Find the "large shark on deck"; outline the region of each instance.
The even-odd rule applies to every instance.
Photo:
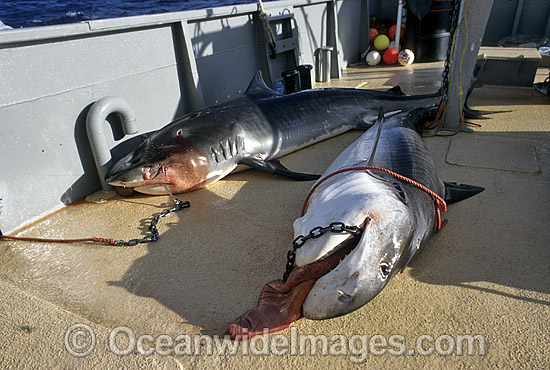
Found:
[[[422,127],[422,117],[429,116],[424,108],[397,115],[384,123],[381,114],[376,124],[340,154],[313,187],[305,206],[306,213],[294,222],[295,240],[294,244],[295,266],[289,257],[288,281],[277,280],[266,284],[260,294],[258,306],[247,311],[229,326],[228,331],[232,338],[245,338],[268,331],[282,330],[302,316],[312,319],[325,319],[343,315],[360,308],[379,294],[393,276],[404,268],[415,254],[442,225],[437,205],[446,207],[445,202],[450,203],[465,199],[482,191],[480,187],[443,182],[437,175],[433,161],[425,144],[414,127]]]
[[[235,100],[188,114],[167,125],[150,136],[134,150],[117,162],[106,175],[106,183],[148,194],[166,194],[165,186],[173,193],[187,192],[207,186],[224,177],[241,164],[300,180],[313,180],[319,176],[293,172],[284,167],[276,158],[355,128],[367,129],[374,124],[380,106],[387,112],[411,109],[415,107],[429,107],[437,105],[441,98],[440,92],[428,95],[405,96],[390,92],[356,89],[323,89],[307,90],[283,96],[266,86],[258,72],[243,95]]]

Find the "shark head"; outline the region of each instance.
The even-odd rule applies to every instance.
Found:
[[[362,235],[354,237],[347,233],[336,233],[328,232],[317,238],[310,239],[296,252],[296,265],[300,267],[316,263],[324,259],[328,259],[342,249],[347,247],[349,252],[329,271],[317,280],[303,303],[303,316],[312,319],[324,319],[344,315],[361,307],[374,298],[386,285],[390,279],[401,267],[401,259],[412,241],[414,230],[414,218],[394,187],[382,180],[377,179],[364,172],[346,176],[346,182],[335,180],[310,201],[307,213],[294,222],[295,235],[306,235],[314,226],[327,225],[333,222],[341,222],[350,226],[361,226],[363,230]]]
[[[207,183],[209,167],[207,158],[189,137],[180,125],[171,124],[151,135],[134,150],[117,162],[108,172],[105,179],[108,184],[118,187],[132,188],[136,191],[147,194],[166,194],[165,186],[173,193],[179,193],[191,191],[203,187]]]

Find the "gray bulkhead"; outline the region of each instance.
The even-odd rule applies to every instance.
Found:
[[[104,128],[113,161],[121,157],[141,140],[140,135],[158,129],[179,116],[203,107],[237,98],[242,94],[257,70],[261,69],[268,83],[275,84],[284,70],[295,68],[297,64],[314,64],[314,53],[317,48],[328,45],[333,47],[332,77],[338,77],[341,69],[359,60],[360,54],[368,44],[368,16],[366,0],[323,1],[313,0],[268,2],[264,4],[278,42],[277,58],[270,58],[263,25],[258,19],[257,4],[249,4],[164,14],[89,21],[75,24],[0,31],[0,157],[2,164],[2,176],[0,180],[0,228],[6,234],[101,188],[86,132],[86,116],[93,103],[109,95],[126,101],[134,112],[139,133],[124,137],[116,115],[109,115]]]

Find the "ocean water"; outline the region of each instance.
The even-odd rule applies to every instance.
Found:
[[[138,15],[154,14],[187,10],[209,8],[218,6],[251,3],[255,4],[256,0],[87,0],[0,0],[0,29],[18,28],[73,23],[89,20],[122,17]]]

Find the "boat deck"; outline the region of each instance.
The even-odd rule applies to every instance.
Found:
[[[187,368],[192,366],[226,368],[273,368],[350,367],[357,362],[376,368],[547,367],[550,356],[550,249],[547,244],[550,239],[550,99],[530,88],[482,87],[474,92],[469,105],[475,109],[508,111],[474,122],[483,125],[471,134],[425,138],[442,179],[486,187],[485,191],[471,199],[449,206],[447,226],[430,240],[429,245],[373,301],[349,315],[324,321],[300,320],[291,328],[270,336],[269,351],[255,351],[241,343],[236,355],[209,352],[207,342],[215,335],[222,335],[230,322],[256,303],[263,284],[282,276],[293,235],[292,227],[312,182],[296,182],[254,170],[233,174],[206,189],[176,196],[191,203],[191,207],[161,219],[159,242],[129,247],[1,241],[0,246],[0,363],[2,368]],[[124,239],[143,237],[151,217],[174,204],[169,196],[139,196],[115,198],[103,203],[78,202],[22,230],[16,235],[49,238],[82,238],[91,236]],[[407,67],[383,66],[372,68],[361,66],[345,70],[343,78],[315,87],[336,86],[378,88],[400,85],[407,94],[434,92],[441,77],[442,63],[426,63]],[[320,174],[337,154],[362,133],[354,131],[286,156],[282,161],[291,169]],[[146,357],[137,347],[127,355],[119,356],[109,348],[109,336],[114,328],[129,327],[137,338],[145,333],[145,349],[155,349]],[[72,339],[65,334],[76,323],[87,324],[96,334],[96,348],[85,358],[74,357],[66,348],[65,340],[84,348],[88,343],[83,334]],[[203,334],[200,356],[192,342],[191,353],[163,355],[163,349],[171,348],[186,335]],[[310,347],[301,355],[296,336],[326,336],[331,352],[314,354]],[[485,348],[474,347],[474,355],[456,354],[459,335],[482,335]],[[388,351],[392,334],[402,336],[407,350],[397,355]],[[344,335],[350,348],[333,347],[335,335]],[[288,339],[287,347],[272,341],[278,333]],[[116,337],[119,349],[129,345],[123,333]],[[548,76],[549,68],[540,68],[536,83]],[[417,348],[418,338],[427,338],[422,344],[427,354]]]

